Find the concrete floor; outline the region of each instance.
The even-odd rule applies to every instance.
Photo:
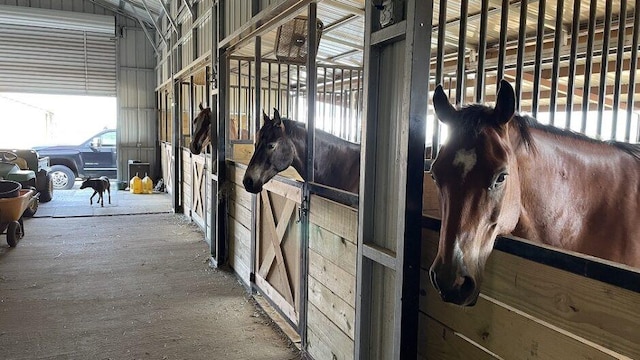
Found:
[[[15,248],[8,248],[4,235],[0,236],[0,359],[299,359],[300,354],[255,304],[233,274],[208,267],[208,248],[199,229],[181,216],[166,213],[141,215],[78,217],[82,211],[88,214],[90,190],[80,196],[87,202],[84,206],[63,205],[61,192],[55,192],[53,201],[42,207],[52,207],[50,217],[25,219],[26,235]],[[123,197],[112,197],[112,208],[142,210],[146,205],[123,206],[128,197],[121,191]],[[61,217],[64,212],[71,213],[70,217]],[[156,195],[167,200],[168,196]]]

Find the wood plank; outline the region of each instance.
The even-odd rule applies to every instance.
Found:
[[[335,325],[353,340],[354,339],[355,319],[355,308],[347,303],[318,281],[311,276],[308,276],[308,301],[315,306]],[[356,287],[354,282],[353,286]]]
[[[356,276],[356,262],[357,246],[353,243],[315,224],[309,223],[309,248],[313,250],[326,259],[332,262],[350,274]]]
[[[227,170],[229,173],[229,180],[234,183],[238,185],[242,186],[242,180],[244,176],[246,169],[239,167],[232,163],[227,165]]]
[[[298,324],[298,314],[293,305],[288,302],[269,282],[257,274],[255,276],[255,282],[256,284],[264,294],[266,296],[277,306],[277,308],[295,324]]]
[[[255,149],[254,144],[242,144],[236,143],[232,145],[232,154],[234,161],[240,161],[248,163],[252,156]]]
[[[302,188],[288,184],[273,179],[265,184],[264,183],[263,189],[276,194],[293,201],[298,204],[302,203],[301,202],[301,194]]]
[[[420,298],[420,310],[441,323],[466,337],[499,356],[506,359],[513,359],[522,358],[524,353],[528,359],[613,359],[626,358],[619,354],[613,354],[603,349],[594,347],[583,339],[572,336],[544,322],[486,296],[482,294],[475,306],[470,308],[462,308],[458,306],[444,303],[430,283],[428,272],[422,269],[421,280],[421,294],[426,294]]]
[[[345,359],[352,360],[354,356],[340,358],[338,355],[333,352],[330,346],[317,335],[316,335],[314,331],[309,328],[307,330],[307,348],[306,350],[312,359]]]
[[[486,266],[482,292],[489,296],[562,329],[626,356],[640,359],[640,345],[638,332],[640,328],[640,313],[638,309],[640,294],[522,258],[499,251],[494,251]],[[423,253],[422,267],[427,270],[437,251],[438,232],[423,230]]]
[[[314,334],[310,339],[316,339],[314,343],[309,342],[310,354],[312,350],[323,353],[331,352],[331,357],[313,357],[316,359],[353,359],[354,353],[354,342],[334,324],[318,309],[313,304],[309,304],[308,309],[308,322],[307,326],[308,332]]]
[[[279,245],[283,241],[286,230],[289,228],[288,226],[296,204],[292,201],[288,200],[285,204],[285,206],[280,216],[279,217],[280,221],[278,223],[276,230],[276,234]],[[262,263],[259,268],[259,273],[261,276],[266,278],[267,275],[270,270],[276,255],[274,247],[273,246],[268,248],[262,259],[261,258]],[[262,196],[267,195],[264,192]]]
[[[261,213],[261,219],[265,220],[265,225],[267,229],[267,234],[262,233],[262,238],[268,238],[274,251],[276,259],[277,259],[276,268],[279,273],[282,284],[281,288],[284,293],[282,294],[289,303],[293,304],[293,296],[285,262],[280,243],[282,239],[278,237],[274,216],[271,210],[271,206],[269,197],[263,190],[263,194],[260,197],[266,210]]]
[[[248,229],[252,228],[252,220],[251,211],[243,206],[238,206],[236,202],[231,198],[228,203],[229,205],[229,215],[237,221]]]
[[[247,209],[251,209],[252,199],[252,194],[246,192],[242,186],[232,185],[231,188],[231,194],[230,192],[231,199],[235,200],[237,204],[246,208]]]
[[[312,250],[309,250],[309,276],[313,277],[319,282],[325,286],[340,298],[347,302],[351,306],[355,308],[355,280],[354,276],[343,270],[331,262],[322,257],[316,252]]]
[[[423,182],[423,209],[422,211],[423,215],[426,215],[438,218],[441,218],[440,202],[439,197],[439,192],[429,172],[425,172]]]
[[[237,255],[237,257],[242,259],[246,266],[249,267],[250,263],[250,250],[251,232],[241,224],[231,217],[229,220],[229,229],[230,247],[232,244],[235,251],[234,255]]]
[[[429,317],[424,312],[419,312],[418,355],[424,359],[449,360],[467,359],[482,360],[490,360],[499,359],[483,349],[469,341],[455,332]]]
[[[312,195],[310,203],[310,222],[330,231],[339,236],[356,244],[357,242],[358,218],[357,211],[351,208],[321,197]]]

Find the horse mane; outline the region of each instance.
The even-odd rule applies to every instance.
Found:
[[[536,119],[528,115],[516,113],[511,120],[519,131],[521,140],[519,145],[524,145],[529,151],[535,151],[535,146],[530,129],[537,129],[553,135],[564,137],[595,144],[601,144],[614,147],[640,160],[640,144],[632,144],[613,140],[603,141],[591,138],[581,133],[556,127],[551,125],[546,125],[541,123]],[[484,126],[488,126],[497,127],[501,125],[498,122],[493,120],[493,108],[479,104],[470,104],[460,109],[459,114],[462,118],[456,123],[456,127],[462,131],[477,136]]]

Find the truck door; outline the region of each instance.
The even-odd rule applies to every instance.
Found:
[[[84,168],[86,175],[94,177],[105,175],[111,178],[116,178],[116,131],[108,131],[91,140],[91,143],[86,152],[83,152]]]

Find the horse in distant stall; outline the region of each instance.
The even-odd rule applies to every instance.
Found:
[[[450,134],[447,143],[443,145],[430,171],[440,193],[442,218],[438,252],[430,270],[431,281],[444,301],[471,307],[477,301],[485,264],[497,236],[508,234],[640,268],[640,145],[609,141],[598,141],[577,133],[538,123],[534,118],[515,114],[515,94],[510,84],[502,79],[494,108],[476,104],[457,109],[452,106],[440,85],[435,90],[433,102],[438,119],[449,126]]]
[[[199,104],[200,112],[193,122],[193,136],[189,147],[191,152],[195,155],[200,154],[205,147],[211,143],[210,135],[211,117],[212,113],[210,108],[203,108],[202,104]],[[232,119],[229,130],[229,138],[232,140],[238,140],[237,120]],[[242,129],[240,133],[240,139],[249,139],[249,133],[247,129]]]
[[[262,189],[263,185],[280,172],[291,166],[307,181],[305,177],[307,173],[307,131],[305,124],[281,117],[278,110],[274,109],[274,115],[273,120],[263,113],[264,123],[257,135],[255,149],[246,171],[243,181],[244,186],[247,191],[253,193],[259,193]],[[360,146],[326,132],[315,129],[314,151],[314,181],[318,183],[346,191],[357,193],[359,188],[360,154]]]
[[[200,103],[199,106],[200,112],[198,115],[193,121],[193,136],[189,147],[191,152],[195,155],[200,154],[205,147],[211,143],[210,133],[211,117],[211,110],[209,107],[205,108]]]

